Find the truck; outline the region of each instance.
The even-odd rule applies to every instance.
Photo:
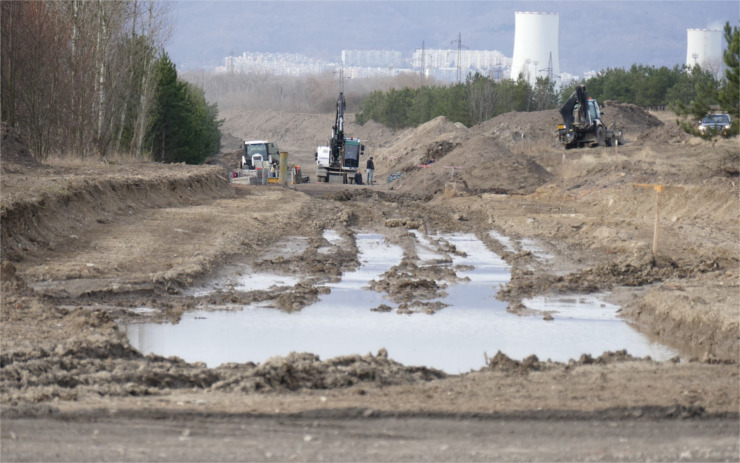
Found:
[[[603,114],[596,100],[588,97],[585,86],[578,86],[575,91],[560,109],[563,123],[558,125],[558,139],[564,145],[565,149],[587,146],[614,146],[624,143],[622,136],[622,130],[614,126],[607,128],[602,119]]]
[[[239,169],[232,174],[233,182],[253,184],[266,184],[275,179],[279,171],[280,151],[276,144],[267,140],[252,140],[243,142],[243,151],[239,163]]]
[[[342,183],[347,183],[352,181],[359,166],[360,158],[364,153],[365,148],[360,139],[353,137],[347,137],[344,132],[344,113],[346,105],[343,92],[340,92],[337,102],[335,120],[328,146],[319,146],[315,154],[317,165],[317,181],[321,183],[330,183],[331,176],[340,179]]]
[[[330,163],[330,146],[318,146],[315,153],[315,157],[317,166],[317,168],[322,167],[328,167]]]
[[[271,165],[275,164],[279,165],[280,156],[279,149],[276,144],[267,140],[244,141],[244,150],[239,166],[241,170],[253,170],[263,168],[265,160]]]
[[[234,181],[241,183],[258,184],[277,183],[280,169],[280,150],[276,144],[267,140],[253,140],[251,141],[245,141],[243,145],[244,149],[239,164],[239,170],[233,173]],[[290,183],[304,183],[308,182],[309,178],[303,176],[299,165],[286,165],[288,178]]]

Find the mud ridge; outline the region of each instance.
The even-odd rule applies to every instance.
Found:
[[[217,198],[232,197],[234,193],[223,173],[217,168],[201,168],[174,172],[166,178],[106,178],[65,183],[56,191],[45,192],[9,203],[3,203],[0,213],[2,251],[4,258],[16,262],[22,260],[27,254],[52,249],[62,240],[90,222],[104,223],[119,215],[132,214],[135,210],[191,205]]]

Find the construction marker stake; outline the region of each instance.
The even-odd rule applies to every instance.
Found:
[[[656,191],[656,204],[655,208],[654,231],[652,250],[653,256],[657,255],[659,238],[660,205],[660,194],[667,189],[675,189],[684,188],[681,186],[671,186],[655,184],[633,184],[634,187],[646,189],[651,188]]]

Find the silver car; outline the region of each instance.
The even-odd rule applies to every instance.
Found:
[[[699,126],[699,131],[701,135],[720,133],[724,136],[726,136],[730,133],[731,121],[729,114],[710,114],[703,118]]]

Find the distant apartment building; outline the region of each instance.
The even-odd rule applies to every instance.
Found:
[[[468,75],[478,73],[499,80],[507,76],[506,71],[511,67],[511,59],[496,50],[461,50],[459,60],[462,80]],[[423,68],[426,75],[435,79],[449,81],[456,80],[458,64],[458,50],[452,49],[418,49],[413,53],[411,61],[415,70],[419,70]]]
[[[404,63],[403,57],[401,51],[391,50],[342,50],[341,55],[341,63],[346,67],[371,68],[409,68],[408,63]]]
[[[225,57],[225,64],[216,68],[216,72],[259,73],[278,75],[289,75],[296,76],[318,74],[330,69],[334,69],[335,65],[325,61],[312,58],[300,54],[284,53],[275,53],[245,52],[240,56],[233,56]]]
[[[305,56],[300,54],[286,53],[245,52],[238,56],[229,56],[224,58],[224,65],[216,68],[217,73],[255,73],[297,76],[317,74],[343,67],[345,78],[359,78],[381,76],[393,76],[405,73],[419,72],[423,69],[426,76],[441,81],[455,81],[457,76],[458,59],[456,50],[440,49],[415,50],[410,57],[397,50],[342,50],[340,63],[334,63]],[[480,50],[462,50],[460,56],[461,74],[463,81],[468,74],[478,73],[499,80],[506,77],[512,60],[498,51]]]

